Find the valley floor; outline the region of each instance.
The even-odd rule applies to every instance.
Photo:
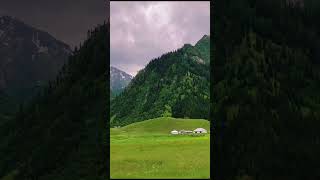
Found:
[[[209,129],[209,122],[205,120],[190,120],[169,118],[169,119],[158,118],[158,119],[141,122],[136,125],[131,125],[121,128],[111,128],[110,167],[111,178],[210,178],[210,135],[200,136],[195,137],[187,135],[171,135],[170,131],[176,127],[181,128],[195,128],[201,126]],[[159,125],[155,128],[155,132],[150,131],[148,127],[158,123],[163,124],[163,126]],[[176,126],[171,128],[170,125]]]

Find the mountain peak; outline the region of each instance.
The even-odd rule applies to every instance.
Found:
[[[71,53],[70,47],[66,44],[47,33],[31,26],[11,16],[3,15],[5,16],[0,16],[0,50],[1,48],[0,57],[0,66],[6,66],[6,68],[0,68],[0,88],[7,88],[20,87],[20,89],[25,88],[30,88],[36,85],[38,81],[45,81],[53,79],[60,68],[68,58]],[[20,79],[24,79],[23,84],[21,84]],[[27,72],[32,72],[31,74]]]
[[[209,35],[205,35],[196,43],[195,48],[199,50],[202,57],[203,59],[204,57],[205,62],[210,62],[210,37]]]
[[[196,45],[203,42],[210,42],[210,36],[208,35],[203,35],[203,36],[196,44]]]
[[[133,77],[129,74],[115,67],[111,66],[110,67],[110,89],[114,95],[120,94],[128,84],[129,84]]]
[[[210,35],[206,35],[206,34],[200,39],[203,39],[210,38]]]

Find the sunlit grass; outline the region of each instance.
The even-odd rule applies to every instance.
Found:
[[[159,119],[151,120],[133,124],[122,128],[111,129],[111,146],[110,150],[111,164],[111,178],[209,178],[210,170],[210,135],[200,136],[196,137],[185,135],[170,135],[170,132],[173,128],[178,130],[183,129],[192,130],[198,127],[203,127],[209,130],[209,122],[205,120],[174,119],[172,118],[161,118]],[[154,129],[150,127],[155,126]]]

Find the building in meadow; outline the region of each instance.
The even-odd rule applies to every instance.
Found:
[[[207,133],[207,130],[203,128],[197,128],[192,132],[195,133],[202,133],[203,134]]]

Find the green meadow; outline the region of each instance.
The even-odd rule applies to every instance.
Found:
[[[210,127],[209,121],[201,119],[182,119],[168,118],[164,117],[140,122],[119,128],[111,128],[110,131],[110,168],[111,178],[210,178],[210,137],[209,133],[201,136],[179,135],[171,135],[170,131],[174,129],[179,130],[183,129],[188,130],[193,130],[198,127],[203,127],[209,131]]]

